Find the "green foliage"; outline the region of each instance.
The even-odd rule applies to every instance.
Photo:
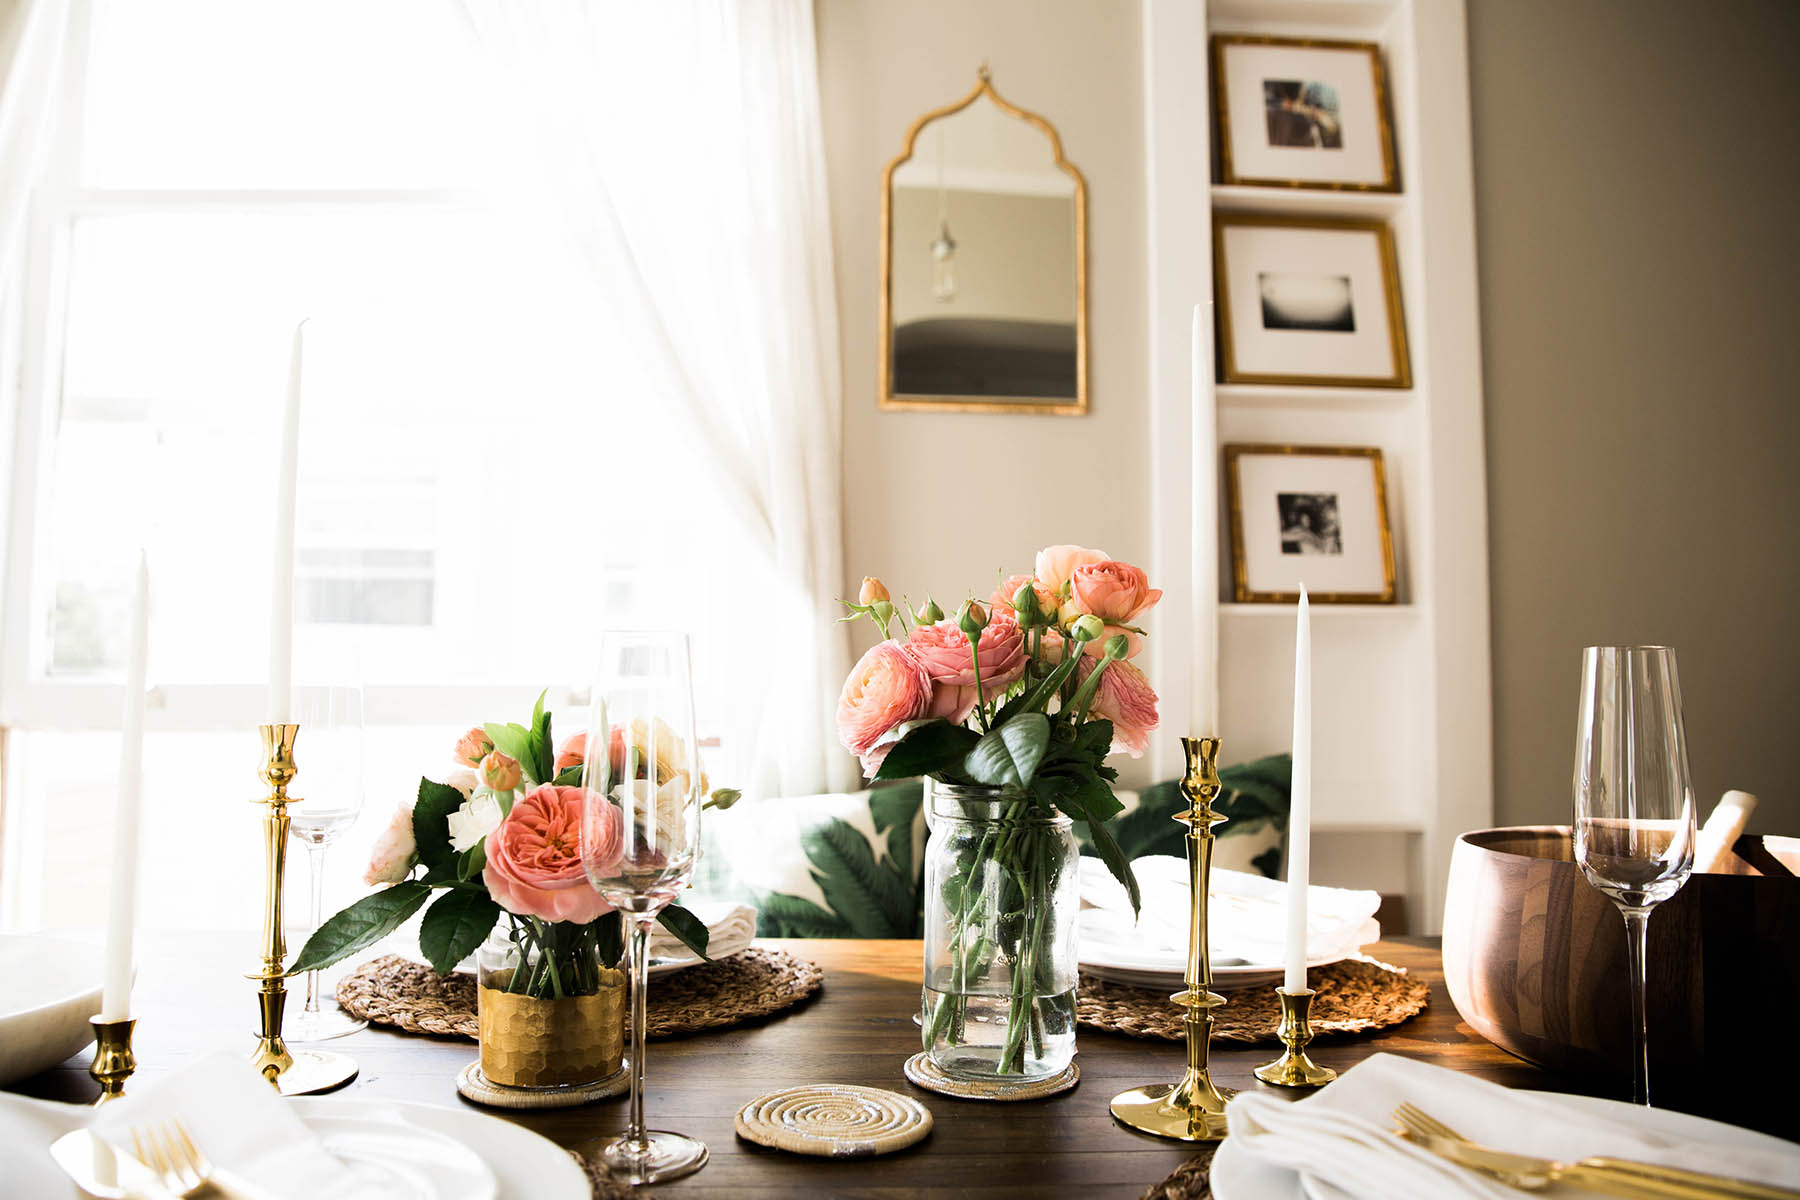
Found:
[[[784,893],[772,892],[758,897],[758,936],[765,937],[844,938],[855,936],[845,920],[809,900]]]
[[[533,731],[512,723],[490,723],[483,726],[484,731],[499,752],[520,762],[522,773],[528,783],[537,784],[544,780],[537,772],[538,760],[533,744]]]
[[[887,858],[900,878],[910,882],[914,879],[913,846],[913,824],[922,806],[923,786],[915,781],[892,786],[878,787],[871,791],[869,805],[870,814],[878,835],[886,833]],[[915,912],[919,906],[915,898]]]
[[[1288,817],[1291,758],[1284,753],[1221,768],[1223,791],[1213,807],[1228,818],[1214,830],[1225,837],[1252,833],[1268,825],[1285,832]],[[1142,791],[1138,806],[1112,823],[1112,833],[1129,860],[1152,854],[1185,856],[1185,827],[1171,818],[1188,807],[1176,779],[1151,785]],[[1258,869],[1272,878],[1279,861],[1278,849],[1272,861],[1257,860]],[[1076,830],[1086,853],[1095,853],[1092,837],[1083,825]]]
[[[287,972],[292,975],[326,967],[373,945],[401,925],[424,904],[432,889],[424,882],[407,881],[368,895],[325,921],[308,940]]]
[[[678,904],[671,904],[659,913],[658,920],[663,927],[678,938],[686,946],[704,959],[708,958],[709,930],[693,913]]]
[[[925,775],[942,776],[948,773],[961,778],[963,761],[981,738],[975,731],[941,720],[934,720],[916,726],[906,733],[887,755],[876,775],[877,780],[895,780]]]
[[[421,777],[413,813],[413,832],[420,861],[433,870],[448,865],[454,866],[456,854],[449,840],[448,817],[465,803],[465,796],[456,788]]]
[[[1025,712],[1017,715],[981,737],[965,759],[964,768],[971,779],[990,786],[1023,788],[1030,784],[1045,756],[1050,744],[1050,719],[1041,713]]]
[[[811,873],[829,907],[849,924],[852,936],[866,938],[895,936],[889,931],[911,924],[915,909],[912,880],[900,876],[891,863],[878,862],[865,835],[841,819],[834,819],[803,834],[802,846],[814,868]]]
[[[419,943],[421,952],[440,976],[450,974],[458,964],[482,944],[501,916],[501,908],[481,889],[455,889],[446,892],[427,910],[420,926]]]

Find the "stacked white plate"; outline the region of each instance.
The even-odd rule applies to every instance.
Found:
[[[89,1019],[100,1010],[101,951],[97,946],[36,934],[0,934],[0,1086],[24,1079],[63,1062],[93,1041]]]

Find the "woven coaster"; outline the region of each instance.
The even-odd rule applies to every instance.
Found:
[[[1311,1023],[1316,1035],[1363,1033],[1400,1024],[1421,1012],[1428,1003],[1429,987],[1401,969],[1369,959],[1348,959],[1310,970],[1307,983],[1316,991],[1311,1008]],[[1077,1022],[1085,1026],[1141,1037],[1183,1041],[1182,1011],[1169,1002],[1169,992],[1128,986],[1084,977],[1080,982],[1076,1006]],[[1226,1007],[1214,1009],[1213,1041],[1277,1045],[1280,1007],[1274,984],[1231,992]]]
[[[476,1060],[465,1066],[457,1077],[457,1091],[466,1099],[486,1106],[513,1109],[549,1109],[573,1107],[622,1094],[629,1089],[629,1072],[624,1067],[607,1078],[589,1084],[550,1088],[523,1088],[498,1085],[489,1080],[482,1071],[480,1061]]]
[[[838,1158],[870,1156],[892,1152],[915,1144],[929,1133],[934,1122],[931,1113],[915,1099],[882,1089],[852,1085],[815,1084],[792,1087],[757,1097],[737,1112],[734,1123],[737,1134],[749,1141],[798,1154]]]
[[[820,988],[824,974],[816,964],[786,953],[752,948],[731,957],[653,978],[649,989],[646,1037],[656,1039],[735,1025],[797,1005]],[[393,954],[369,961],[341,978],[335,993],[340,1006],[357,1017],[410,1032],[477,1039],[477,986],[473,975],[457,973],[442,978],[430,967]]]
[[[1210,1179],[1210,1167],[1218,1146],[1213,1144],[1188,1160],[1163,1180],[1143,1193],[1139,1200],[1211,1200]]]
[[[1047,1078],[1031,1081],[1010,1081],[999,1078],[988,1080],[963,1080],[947,1074],[931,1060],[927,1052],[921,1051],[906,1060],[903,1070],[907,1079],[920,1088],[958,1099],[1001,1102],[1035,1100],[1062,1093],[1075,1087],[1080,1077],[1078,1067],[1072,1062],[1062,1071]]]

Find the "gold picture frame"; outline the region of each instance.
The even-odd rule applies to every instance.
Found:
[[[1231,383],[1334,387],[1410,388],[1412,381],[1395,243],[1391,228],[1381,220],[1356,218],[1323,218],[1280,214],[1216,212],[1213,232],[1215,305],[1219,327],[1219,362],[1222,382]],[[1230,298],[1231,264],[1226,245],[1228,229],[1250,227],[1272,228],[1375,235],[1382,278],[1381,292],[1384,306],[1392,373],[1386,376],[1371,376],[1247,370],[1240,367]]]
[[[1393,536],[1387,500],[1383,451],[1376,447],[1304,446],[1273,444],[1229,444],[1223,448],[1230,521],[1234,601],[1241,603],[1296,603],[1300,592],[1274,589],[1257,590],[1251,586],[1242,480],[1241,459],[1251,456],[1281,456],[1339,458],[1367,458],[1372,472],[1373,504],[1379,531],[1378,547],[1383,585],[1378,591],[1308,590],[1313,603],[1342,604],[1397,604],[1397,578]]]
[[[1379,43],[1323,39],[1302,39],[1248,35],[1215,35],[1211,40],[1211,65],[1222,184],[1294,189],[1394,193],[1401,191],[1389,95]],[[1233,148],[1228,77],[1225,60],[1228,46],[1270,46],[1364,54],[1369,58],[1383,178],[1379,182],[1315,180],[1237,174],[1239,155]]]

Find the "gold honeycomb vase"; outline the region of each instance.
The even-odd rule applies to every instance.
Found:
[[[581,986],[599,985],[584,994],[542,997],[511,989],[520,961],[514,952],[511,962],[489,968],[490,950],[484,946],[478,993],[478,1028],[481,1072],[489,1082],[504,1087],[547,1089],[587,1086],[615,1075],[622,1067],[628,976],[622,971],[590,963]]]

